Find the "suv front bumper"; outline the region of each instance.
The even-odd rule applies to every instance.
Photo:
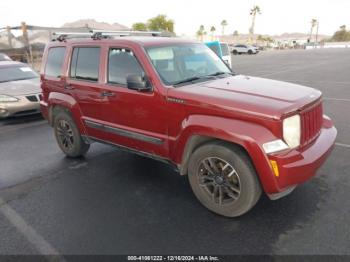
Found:
[[[290,150],[285,153],[268,155],[268,159],[270,160],[276,161],[279,173],[278,176],[273,172],[271,166],[271,172],[275,179],[275,189],[270,192],[267,192],[271,199],[277,199],[284,196],[293,191],[296,186],[306,181],[317,174],[316,172],[326,160],[333,148],[337,134],[337,129],[333,126],[332,121],[324,118],[324,122],[320,134],[315,141],[301,149]]]

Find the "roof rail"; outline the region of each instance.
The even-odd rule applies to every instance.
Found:
[[[60,41],[60,42],[64,41],[68,39],[77,38],[91,38],[95,40],[99,40],[118,36],[118,37],[129,36],[163,36],[162,32],[156,31],[119,31],[97,30],[92,30],[89,32],[67,32],[69,33],[63,32],[54,32],[53,35],[58,37],[53,39],[53,41]]]
[[[76,38],[91,38],[93,34],[88,32],[55,32],[51,35],[56,36],[58,36],[51,41],[57,41],[61,42],[67,40],[67,39]]]
[[[125,36],[161,36],[163,32],[155,31],[118,31],[98,30],[92,30],[93,35],[92,38],[97,39],[113,37],[118,36],[120,37]]]

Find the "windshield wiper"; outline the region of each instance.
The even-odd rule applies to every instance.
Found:
[[[211,76],[204,76],[198,77],[200,76],[193,76],[195,77],[186,78],[188,79],[181,80],[173,84],[175,86],[179,85],[180,84],[188,83],[198,80],[202,79],[206,79],[210,77]]]
[[[229,72],[219,71],[214,73],[209,75],[210,76],[217,76],[225,74],[233,75],[233,73]]]

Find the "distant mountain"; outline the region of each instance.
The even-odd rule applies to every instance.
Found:
[[[301,33],[284,33],[280,35],[274,35],[271,37],[277,40],[282,39],[307,39],[309,38],[309,34]],[[319,40],[326,39],[324,38],[329,38],[330,36],[319,34],[318,37]],[[313,33],[313,38],[315,37],[315,33]]]
[[[87,27],[92,29],[107,30],[119,31],[120,30],[131,30],[128,27],[117,23],[110,24],[105,22],[99,22],[93,19],[81,19],[83,20],[78,20],[74,22],[66,23],[61,27],[72,28],[78,28]]]

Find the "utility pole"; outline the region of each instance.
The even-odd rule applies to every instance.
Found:
[[[315,40],[315,45],[317,45],[318,39],[319,25],[319,21],[317,21],[316,33]]]
[[[11,48],[13,48],[12,43],[12,37],[11,28],[12,27],[8,26],[6,28],[7,31],[8,41],[9,48],[13,49]]]
[[[26,49],[28,46],[29,55],[29,59],[28,59],[31,65],[33,66],[33,59],[32,48],[30,44],[27,30],[27,26],[25,22],[22,22],[21,25],[22,32],[24,40],[25,46]]]

